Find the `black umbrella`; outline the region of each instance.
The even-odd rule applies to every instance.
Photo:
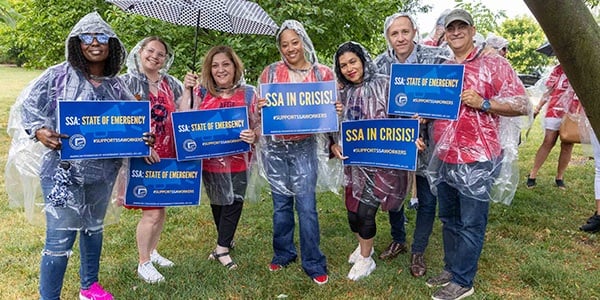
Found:
[[[536,49],[537,52],[544,54],[548,56],[555,56],[554,51],[552,47],[549,42],[546,42]]]
[[[196,26],[196,32],[194,40],[194,47],[192,71],[195,71],[198,32],[200,28],[210,29],[237,34],[250,34],[275,35],[279,27],[264,10],[256,3],[243,0],[105,0],[116,5],[127,12],[155,18],[175,24],[191,26]]]

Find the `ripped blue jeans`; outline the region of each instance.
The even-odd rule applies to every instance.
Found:
[[[67,188],[72,192],[75,203],[68,204],[64,207],[54,207],[49,201],[47,196],[51,191],[54,185],[52,180],[42,179],[42,190],[46,204],[46,235],[45,244],[42,254],[40,268],[40,281],[39,290],[41,299],[59,299],[69,258],[72,254],[72,248],[79,232],[80,264],[80,284],[82,289],[88,289],[93,283],[98,281],[99,264],[103,239],[103,223],[113,185],[115,180],[109,180],[92,184],[72,185]]]

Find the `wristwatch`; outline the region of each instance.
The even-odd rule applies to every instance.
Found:
[[[481,111],[486,112],[491,108],[491,104],[489,100],[487,99],[483,99],[483,101],[481,107]]]

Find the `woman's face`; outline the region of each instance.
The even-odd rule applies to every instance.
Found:
[[[227,88],[231,87],[234,83],[235,71],[235,66],[232,60],[224,53],[218,53],[212,57],[211,74],[215,83],[217,87],[222,88]]]
[[[164,45],[160,42],[156,40],[148,42],[145,46],[140,49],[140,57],[142,66],[145,72],[150,73],[155,73],[159,71],[163,67],[167,57],[167,51]]]
[[[340,55],[338,59],[338,64],[340,68],[342,75],[349,81],[355,84],[358,84],[362,82],[364,77],[364,70],[362,62],[358,56],[353,52],[348,51]]]
[[[281,33],[279,42],[280,50],[287,62],[292,66],[300,68],[303,67],[306,61],[304,54],[303,44],[301,38],[295,31],[290,29],[286,29]]]
[[[80,40],[80,46],[83,54],[87,61],[91,63],[95,63],[104,62],[108,58],[109,52],[109,48],[108,44],[109,38],[104,34],[85,33],[87,34],[81,34],[79,38]],[[99,40],[103,42],[104,43],[100,43]]]

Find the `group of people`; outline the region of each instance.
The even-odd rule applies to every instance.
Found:
[[[320,231],[316,203],[317,179],[325,148],[337,159],[345,159],[338,134],[312,134],[260,135],[260,112],[266,101],[243,79],[244,65],[230,46],[216,46],[209,50],[204,59],[201,74],[188,73],[182,82],[167,74],[174,52],[158,37],[146,37],[134,47],[127,58],[125,49],[109,25],[96,13],[89,13],[77,23],[66,40],[66,61],[47,70],[24,91],[17,101],[27,135],[47,147],[40,174],[46,213],[46,238],[40,268],[40,294],[42,299],[59,299],[65,271],[78,231],[80,244],[80,299],[114,299],[99,283],[98,272],[103,236],[103,221],[113,188],[122,177],[119,172],[126,159],[111,159],[60,161],[58,151],[65,136],[56,131],[56,101],[61,100],[149,100],[152,108],[152,133],[144,137],[152,151],[145,161],[150,164],[175,156],[171,112],[248,106],[250,129],[242,131],[240,138],[252,146],[252,152],[203,160],[202,178],[210,203],[217,232],[217,242],[209,257],[230,270],[238,267],[230,255],[249,180],[251,163],[255,158],[270,186],[273,205],[273,255],[267,269],[279,273],[299,258],[294,239],[294,208],[298,214],[301,263],[304,272],[319,286],[329,281],[326,256],[320,249]],[[407,251],[404,208],[404,200],[414,180],[419,201],[411,255],[411,275],[423,277],[427,270],[424,255],[432,230],[437,205],[443,226],[444,270],[426,281],[427,286],[439,287],[432,299],[459,299],[471,295],[479,259],[483,246],[489,207],[496,178],[512,166],[514,157],[506,154],[515,150],[514,136],[501,134],[510,118],[530,114],[531,106],[522,84],[507,60],[473,43],[476,32],[472,16],[460,8],[449,12],[442,21],[446,48],[416,44],[417,26],[410,14],[396,13],[386,19],[383,32],[389,48],[374,60],[363,46],[352,41],[343,43],[335,53],[333,69],[319,63],[311,40],[300,22],[293,20],[284,21],[275,38],[282,60],[265,67],[258,83],[282,83],[338,81],[338,101],[335,105],[340,121],[392,118],[387,112],[390,64],[463,64],[465,72],[458,121],[420,119],[418,168],[416,174],[402,170],[356,166],[344,166],[343,191],[350,229],[357,239],[357,247],[349,256],[349,279],[358,280],[373,272],[377,265],[372,258],[376,233],[375,216],[379,207],[388,212],[393,240],[379,258],[391,259]],[[167,267],[175,264],[157,252],[160,235],[166,219],[165,208],[127,207],[143,211],[136,232],[139,277],[150,284],[166,280],[154,266]],[[128,73],[117,76],[125,60]]]

